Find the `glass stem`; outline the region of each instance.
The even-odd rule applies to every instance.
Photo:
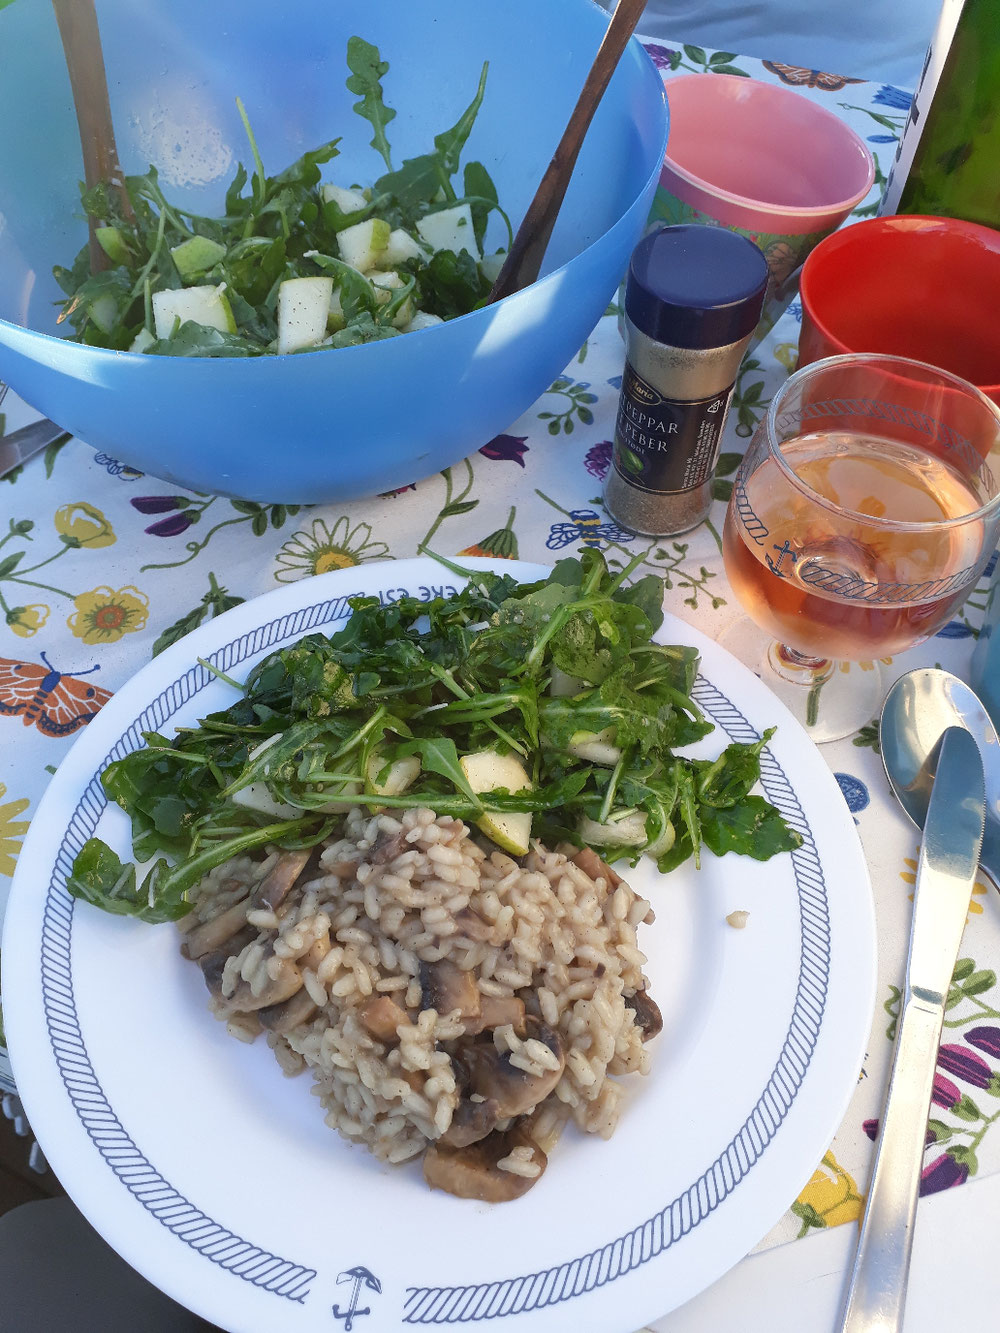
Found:
[[[768,645],[767,656],[768,666],[783,679],[795,684],[806,686],[811,688],[825,683],[833,673],[835,666],[834,659],[809,656],[777,641],[773,641]]]

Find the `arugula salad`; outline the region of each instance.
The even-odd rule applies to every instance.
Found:
[[[369,186],[321,181],[321,167],[338,156],[339,137],[311,150],[273,177],[266,174],[244,105],[237,101],[253,157],[252,174],[240,163],[226,193],[224,217],[198,216],[166,200],[153,165],[144,175],[126,176],[124,196],[104,182],[82,190],[83,208],[112,267],[94,274],[86,245],[71,267],[55,266],[54,274],[66,296],[59,319],[71,326],[75,340],[100,347],[177,356],[252,356],[356,345],[420,329],[470,311],[485,299],[505,254],[482,255],[487,223],[494,210],[512,230],[485,165],[469,160],[458,179],[461,156],[484,97],[488,66],[484,63],[474,96],[453,127],[435,135],[433,150],[394,165],[387,129],[397,112],[384,101],[382,81],[389,68],[376,47],[354,35],[347,43],[348,89],[359,97],[352,109],[373,127],[372,145],[385,162],[385,172]]]
[[[626,584],[639,559],[614,576],[597,550],[559,561],[544,581],[519,585],[511,576],[449,567],[470,581],[458,595],[422,602],[408,597],[384,606],[371,596],[352,599],[352,617],[332,638],[314,633],[264,659],[241,684],[224,677],[241,697],[172,738],[146,732],[144,748],[110,764],[101,776],[106,793],[130,816],[134,858],[153,864],[140,884],[135,869],[98,838],[87,842],[76,858],[67,888],[74,895],[109,911],[160,923],[188,912],[188,891],[209,871],[238,854],[269,844],[296,850],[314,846],[337,829],[349,809],[425,807],[467,821],[512,855],[527,853],[531,839],[595,848],[607,862],[650,855],[665,873],[707,848],[720,855],[733,850],[762,861],[800,845],[801,838],[753,787],[760,777],[760,753],[773,731],[754,744],[730,743],[714,761],[675,754],[714,729],[690,695],[699,663],[696,650],[652,641],[662,621],[662,582],[654,575]]]

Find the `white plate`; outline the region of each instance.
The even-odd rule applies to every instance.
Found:
[[[804,836],[802,849],[763,864],[732,855],[660,878],[651,864],[632,873],[635,885],[653,899],[657,920],[639,937],[665,1021],[648,1078],[631,1077],[620,1127],[609,1143],[568,1130],[538,1185],[519,1201],[491,1207],[428,1190],[418,1166],[387,1168],[325,1127],[307,1075],[285,1080],[264,1044],[240,1045],[209,1015],[200,971],[180,957],[176,932],[102,914],[69,898],[62,886],[76,850],[94,831],[127,852],[127,817],[107,805],[97,776],[108,761],[138,747],[142,730],[172,730],[232,701],[232,691],[195,662],[201,656],[241,679],[261,656],[320,627],[331,630],[344,619],[347,595],[377,593],[386,599],[454,591],[452,576],[428,558],[329,573],[260,597],[203,626],[150,663],[113,697],[67,755],[40,805],[23,848],[6,917],[3,992],[7,1034],[20,1094],[39,1142],[68,1193],[112,1246],[166,1293],[229,1331],[386,1330],[433,1324],[628,1333],[697,1293],[743,1257],[789,1205],[830,1144],[859,1074],[874,1004],[875,932],[869,880],[853,822],[830,771],[804,733],[753,675],[692,628],[669,617],[660,638],[697,645],[703,656],[696,698],[718,727],[700,746],[708,754],[777,722],[779,730],[763,756],[764,791]],[[525,579],[544,576],[540,566],[469,559]],[[744,931],[726,925],[735,908],[751,913]],[[349,1320],[354,1270],[361,1270],[359,1298]]]

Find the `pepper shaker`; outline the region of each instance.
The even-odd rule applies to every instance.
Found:
[[[770,272],[761,250],[746,238],[723,228],[695,224],[663,227],[642,238],[631,256],[626,285],[624,326],[626,354],[611,463],[604,490],[605,507],[616,521],[638,533],[659,536],[677,534],[698,525],[710,512],[712,475],[739,366],[760,317]]]

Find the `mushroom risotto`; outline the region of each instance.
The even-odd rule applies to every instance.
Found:
[[[497,1202],[519,1197],[538,1179],[566,1120],[607,1139],[617,1124],[622,1088],[614,1076],[648,1071],[646,1040],[660,1030],[659,1012],[648,994],[636,927],[653,919],[649,905],[591,850],[548,851],[537,842],[520,863],[499,850],[486,850],[461,820],[414,808],[399,816],[347,814],[342,837],[307,851],[275,851],[263,859],[237,858],[211,872],[193,891],[194,909],[180,921],[184,953],[201,966],[215,1012],[233,1034],[250,1041],[263,1032],[286,1074],[310,1070],[328,1124],[384,1161],[398,1163],[422,1155],[428,1184],[459,1196]]]

